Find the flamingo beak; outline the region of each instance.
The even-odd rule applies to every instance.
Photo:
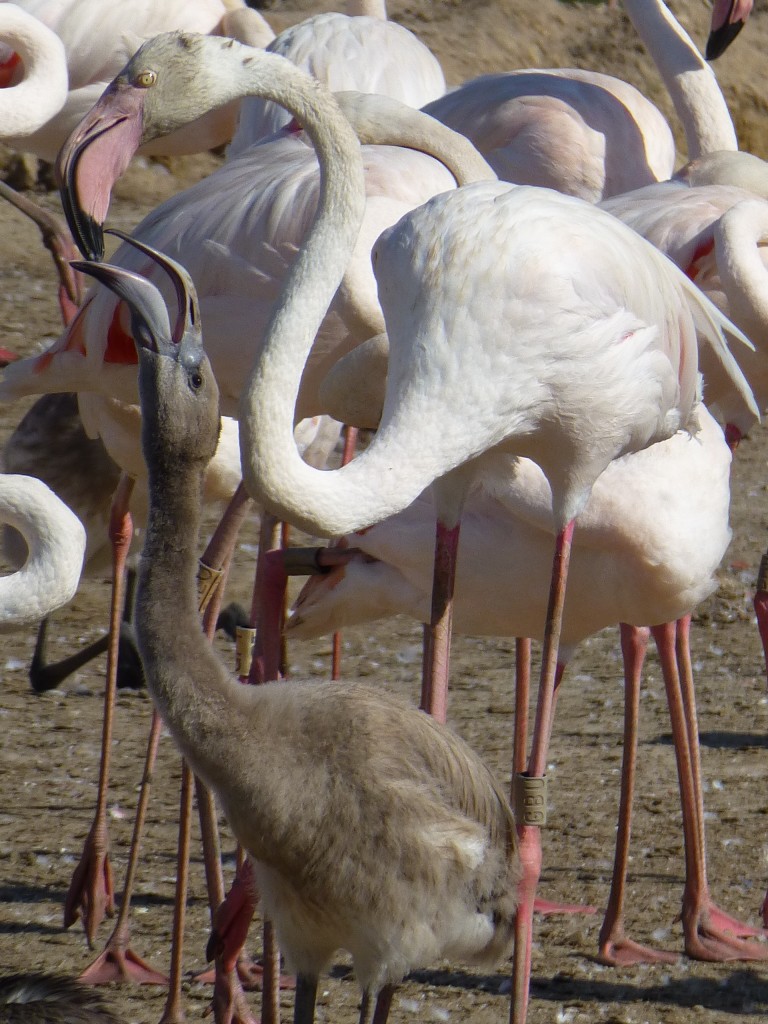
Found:
[[[713,10],[712,19],[712,27],[706,44],[705,57],[707,61],[716,59],[723,54],[745,25],[753,5],[751,0],[716,0]]]
[[[131,313],[131,332],[137,346],[159,354],[172,354],[175,346],[171,338],[171,330],[167,309],[156,286],[140,274],[103,262],[74,261],[70,264],[75,270],[93,277],[126,303]]]
[[[102,259],[104,254],[103,225],[108,211],[112,187],[125,170],[142,141],[142,116],[145,92],[119,80],[111,84],[63,145],[56,163],[56,173],[65,215],[76,244],[86,259],[96,261]]]

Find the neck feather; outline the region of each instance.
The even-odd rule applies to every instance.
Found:
[[[693,41],[661,0],[624,0],[624,5],[635,28],[652,57],[666,86],[685,133],[689,160],[706,153],[722,150],[737,150],[738,144],[730,113],[713,71],[706,63]]]

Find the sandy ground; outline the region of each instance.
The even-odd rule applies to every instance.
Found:
[[[545,835],[542,892],[548,898],[593,904],[597,915],[540,918],[536,923],[530,1024],[606,1021],[617,1024],[715,1022],[759,1018],[768,1013],[768,966],[697,963],[682,956],[675,965],[613,970],[598,965],[593,956],[611,874],[622,738],[622,693],[616,630],[609,630],[582,646],[574,661],[560,702],[551,751],[551,815]],[[3,636],[0,658],[0,969],[80,972],[93,957],[78,926],[62,931],[62,901],[93,815],[103,689],[103,659],[55,691],[35,698],[26,678],[34,640],[27,630]],[[768,875],[764,778],[768,767],[765,674],[750,602],[756,566],[765,544],[767,435],[759,428],[740,448],[733,471],[732,544],[720,570],[718,591],[699,611],[692,631],[698,688],[710,878],[714,899],[730,912],[757,924]],[[640,85],[667,110],[662,88],[624,16],[601,6],[465,0],[439,3],[391,2],[392,15],[419,33],[437,52],[452,83],[484,71],[521,66],[585,66],[616,73]],[[650,656],[641,703],[640,767],[627,925],[636,938],[681,953],[679,913],[684,867],[673,750],[658,663]],[[456,639],[450,721],[506,778],[512,749],[512,640]],[[161,745],[133,919],[133,948],[162,968],[168,967],[180,765],[167,736]],[[27,353],[59,331],[52,266],[32,227],[7,206],[0,206],[0,343]],[[440,964],[408,981],[395,999],[392,1021],[499,1022],[508,1019],[507,971],[488,976]],[[108,803],[116,887],[121,890],[150,712],[147,695],[125,691],[120,695],[113,751],[114,783]],[[345,671],[417,698],[421,628],[404,619],[345,633]],[[760,150],[764,101],[757,88],[768,36],[768,10],[762,7],[745,35],[717,67],[746,148]],[[209,157],[134,168],[120,186],[112,223],[129,228],[152,206],[214,165]],[[199,845],[195,833],[185,959],[188,1020],[201,1020],[211,992],[191,979],[204,965],[207,913]],[[88,578],[71,604],[57,616],[51,653],[66,653],[104,631],[109,585]],[[323,988],[318,1020],[346,1023],[357,1019],[357,988],[341,958]],[[106,996],[126,1024],[156,1024],[166,996],[159,988],[110,989]],[[289,655],[294,675],[322,676],[328,672],[329,642],[293,643]],[[255,526],[251,523],[243,538],[228,596],[246,600],[254,560]],[[699,41],[704,39],[709,7],[701,0],[672,5]],[[0,440],[6,438],[29,404],[27,400],[1,409]],[[278,27],[299,16],[277,4],[267,12]],[[223,842],[231,878],[233,845],[228,835]],[[96,948],[109,936],[108,921],[101,927]],[[50,194],[41,199],[52,210],[59,201]],[[233,659],[230,645],[219,642],[224,658]],[[258,953],[258,931],[253,928],[251,949]],[[291,996],[283,997],[288,1020]]]

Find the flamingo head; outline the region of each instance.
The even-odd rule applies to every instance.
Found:
[[[146,254],[164,269],[173,283],[178,303],[176,322],[172,328],[167,308],[160,292],[154,284],[140,274],[104,262],[76,261],[72,267],[95,278],[125,302],[131,314],[131,331],[139,354],[139,390],[142,413],[142,443],[148,466],[184,463],[207,465],[216,449],[220,427],[218,387],[203,347],[198,302],[193,282],[185,269],[169,257],[121,232],[114,233]]]
[[[56,172],[64,208],[71,231],[84,257],[92,261],[104,258],[103,226],[108,210],[112,187],[125,170],[136,151],[145,144],[168,135],[229,101],[226,80],[209,71],[221,49],[238,46],[234,41],[182,32],[171,32],[153,37],[141,46],[64,143],[56,163]],[[246,53],[253,52],[247,47],[240,47]]]

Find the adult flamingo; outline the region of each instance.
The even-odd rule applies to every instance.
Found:
[[[502,788],[472,749],[446,728],[375,688],[345,684],[278,683],[255,687],[241,687],[220,662],[198,628],[196,577],[201,475],[216,445],[219,422],[218,388],[202,346],[199,317],[189,276],[164,259],[185,294],[184,332],[172,331],[159,293],[139,276],[105,264],[80,265],[119,293],[130,305],[140,346],[140,390],[144,422],[143,445],[150,476],[150,512],[137,590],[136,625],[151,694],[185,759],[214,792],[252,864],[266,912],[298,977],[294,1024],[312,1024],[318,976],[338,948],[349,949],[364,996],[360,1020],[366,1022],[371,1001],[376,1000],[374,1020],[384,1024],[395,986],[409,970],[446,955],[477,963],[498,963],[511,947],[516,902],[514,890],[519,871],[513,815]],[[171,612],[185,640],[176,643],[168,636],[167,617]]]
[[[106,7],[100,0],[68,0],[52,5],[49,0],[21,0],[19,7],[59,38],[66,58],[63,100],[56,109],[51,109],[33,133],[8,131],[8,144],[52,162],[65,140],[142,41],[160,32],[177,29],[226,35],[236,33],[238,38],[252,45],[265,46],[275,35],[259,13],[238,0],[164,0],[151,4],[134,0]],[[148,148],[144,153],[178,154],[204,151],[229,141],[235,129],[238,110],[237,103],[205,117],[192,128],[167,140],[157,148]],[[22,70],[16,66],[21,54],[12,43],[3,58],[8,84],[13,85]]]
[[[655,106],[630,85],[611,76],[575,69],[552,69],[489,75],[470,81],[424,107],[428,113],[468,136],[486,157],[501,179],[524,184],[542,185],[595,202],[672,176],[675,162],[675,145],[669,125]],[[711,68],[707,66],[692,40],[661,0],[624,0],[624,7],[659,70],[685,130],[689,159],[714,150],[735,150],[738,146],[729,111]]]
[[[382,424],[369,449],[346,467],[331,473],[316,472],[301,462],[292,440],[294,408],[305,359],[353,249],[365,205],[357,140],[331,100],[293,66],[276,57],[186,34],[169,34],[145,44],[92,113],[66,155],[96,137],[117,143],[132,123],[141,142],[209,107],[250,92],[278,98],[308,128],[325,171],[317,219],[290,272],[241,406],[241,439],[246,485],[269,509],[313,532],[338,534],[365,527],[408,505],[431,482],[438,496],[438,535],[455,548],[461,505],[477,459],[491,449],[526,455],[539,462],[551,486],[557,540],[536,725],[527,776],[542,779],[551,728],[562,605],[573,527],[596,479],[613,459],[667,438],[681,428],[694,429],[697,395],[696,328],[711,336],[750,401],[749,392],[722,338],[728,323],[676,267],[617,220],[590,205],[546,190],[483,182],[437,196],[385,232],[374,249],[374,263],[392,351]],[[538,825],[520,825],[524,876],[517,929],[513,1012],[517,1021],[526,1015],[533,900],[541,862]],[[176,81],[179,73],[195,82],[195,95],[188,88],[180,111]],[[498,323],[516,324],[509,346],[498,346]],[[470,266],[484,285],[473,289],[465,274]],[[207,69],[225,62],[230,74],[210,76]],[[438,691],[431,706],[444,710],[444,696]],[[562,248],[564,230],[572,244]]]

